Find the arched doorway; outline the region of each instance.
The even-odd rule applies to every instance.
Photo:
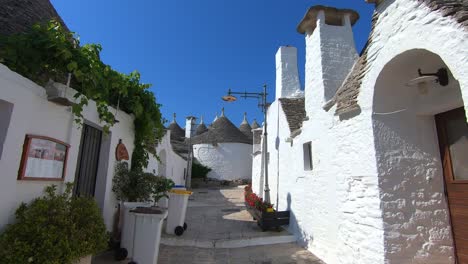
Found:
[[[166,150],[161,150],[158,155],[159,159],[158,166],[158,176],[161,176],[166,177],[167,175],[166,167],[167,163]]]
[[[452,226],[451,222],[468,221],[468,209],[466,216],[453,212],[453,203],[465,203],[468,208],[468,184],[459,188],[465,188],[466,196],[454,201],[447,199],[437,128],[435,120],[436,115],[458,108],[462,110],[463,102],[460,86],[456,79],[450,74],[450,70],[439,56],[426,50],[414,49],[398,55],[385,65],[376,82],[373,101],[373,130],[379,180],[379,184],[384,226],[385,258],[390,263],[403,263],[407,262],[424,263],[451,263],[457,257],[462,264],[461,258],[468,257],[468,245],[463,242],[468,239],[468,229]],[[449,70],[449,84],[445,86],[432,82],[425,85],[409,85],[410,81],[418,77],[418,68],[424,73],[433,73],[442,68]],[[462,158],[468,165],[468,155]],[[454,244],[459,247],[454,256]]]

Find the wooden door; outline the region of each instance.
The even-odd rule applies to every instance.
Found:
[[[83,127],[79,156],[76,173],[74,190],[74,194],[78,196],[83,196],[94,197],[96,182],[99,159],[102,135],[102,131],[98,129],[88,125],[84,124]]]
[[[437,115],[436,120],[445,180],[445,188],[450,211],[451,222],[458,263],[463,264],[468,264],[468,126],[464,109],[460,108],[448,112]]]

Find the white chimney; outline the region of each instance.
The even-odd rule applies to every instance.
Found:
[[[281,46],[278,50],[276,54],[276,98],[283,98],[290,97],[296,94],[299,89],[300,91],[300,84],[298,72],[297,59],[297,48],[290,46]]]
[[[337,90],[342,84],[358,57],[355,46],[352,28],[359,18],[359,14],[353,10],[347,9],[339,9],[322,6],[316,6],[309,9],[297,29],[299,33],[305,34],[306,44],[305,94],[306,110],[308,116],[319,108],[320,108],[334,96]]]
[[[196,122],[196,117],[192,116],[188,116],[189,117],[186,117],[185,135],[186,138],[191,138],[194,134],[196,129],[195,120]]]

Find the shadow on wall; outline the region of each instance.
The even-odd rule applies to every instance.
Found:
[[[384,242],[387,248],[385,257],[387,261],[401,261],[405,260],[431,261],[431,263],[444,263],[451,255],[452,241],[446,200],[444,194],[443,176],[434,118],[434,114],[462,105],[460,89],[457,81],[451,78],[449,86],[443,87],[435,83],[431,84],[428,90],[421,90],[416,87],[407,87],[408,81],[417,77],[417,71],[419,67],[424,72],[435,72],[442,67],[447,67],[439,56],[424,50],[412,50],[397,56],[384,67],[376,82],[373,106],[373,130],[378,172],[382,214],[384,222]]]
[[[286,210],[290,212],[290,220],[288,230],[289,233],[293,234],[296,238],[297,240],[297,244],[302,247],[307,247],[308,245],[309,244],[313,242],[313,235],[308,234],[306,237],[305,233],[300,226],[297,219],[293,209],[291,208],[292,200],[291,193],[288,192],[287,197],[287,206]]]

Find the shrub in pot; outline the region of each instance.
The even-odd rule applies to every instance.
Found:
[[[136,207],[148,207],[152,206],[149,202],[153,199],[156,203],[160,198],[164,196],[167,183],[160,181],[158,177],[151,173],[146,173],[140,170],[130,170],[128,164],[125,162],[118,162],[115,167],[115,171],[113,181],[113,185],[112,189],[120,203],[118,224],[119,228],[114,234],[116,253],[115,259],[121,260],[127,256],[132,256],[133,240],[134,233],[133,230],[134,221],[129,212]]]
[[[167,192],[171,190],[175,185],[175,183],[170,179],[160,176],[152,176],[154,177],[152,187],[152,196],[155,207],[162,197],[168,198]]]
[[[112,191],[115,193],[117,200],[124,202],[145,202],[150,201],[153,190],[152,186],[153,180],[154,175],[150,173],[145,173],[141,171],[135,170],[130,170],[127,162],[118,162],[115,167],[115,172],[114,174]]]
[[[60,264],[74,264],[82,258],[99,252],[107,248],[108,235],[99,209],[93,198],[77,197],[71,197],[72,184],[67,184],[64,194],[58,194],[55,185],[46,187],[44,196],[36,199],[29,204],[23,204],[16,210],[16,222],[8,226],[0,236],[0,260],[4,263]]]

